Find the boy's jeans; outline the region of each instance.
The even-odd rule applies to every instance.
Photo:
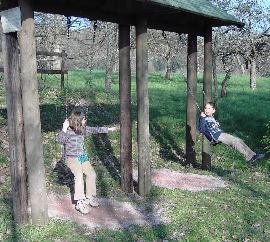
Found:
[[[92,196],[96,196],[96,174],[92,166],[89,161],[87,161],[82,164],[80,164],[79,160],[75,157],[67,157],[66,162],[66,164],[71,170],[74,175],[74,179],[75,185],[74,190],[74,200],[76,200],[85,199],[86,197],[90,198]],[[87,175],[86,176],[86,195],[84,192],[84,183],[83,174]]]
[[[243,154],[245,158],[247,161],[251,160],[251,159],[255,154],[243,141],[243,140],[239,138],[229,134],[225,133],[221,133],[221,134],[217,140],[223,143],[232,147],[237,150],[242,154]]]

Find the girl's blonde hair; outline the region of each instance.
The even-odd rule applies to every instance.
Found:
[[[82,124],[83,119],[85,119],[85,115],[83,111],[76,109],[74,109],[71,113],[71,114],[68,119],[69,121],[69,127],[77,134],[84,134],[86,126]]]

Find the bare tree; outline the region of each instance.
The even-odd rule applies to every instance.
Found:
[[[245,24],[244,28],[240,29],[229,27],[225,34],[217,30],[217,34],[221,34],[219,39],[222,38],[221,42],[225,42],[221,46],[231,45],[225,48],[227,52],[234,56],[239,66],[240,63],[240,67],[243,71],[243,68],[240,57],[247,63],[250,71],[250,86],[254,91],[256,88],[256,79],[257,63],[270,49],[269,40],[270,32],[270,18],[269,20],[270,9],[267,5],[265,1],[249,0],[244,0],[234,1],[230,0],[226,1],[216,0],[211,1],[215,3],[220,7],[224,8],[231,13],[242,20]],[[234,64],[236,62],[231,62]]]
[[[249,0],[247,1],[241,1],[239,4],[237,9],[238,13],[242,15],[245,22],[245,27],[241,30],[239,34],[237,46],[239,47],[239,53],[250,65],[250,86],[254,91],[256,88],[256,81],[257,61],[265,52],[270,50],[269,40],[270,32],[270,21],[269,19],[270,9],[264,6],[265,2],[254,0]]]
[[[165,78],[169,80],[171,78],[172,64],[172,60],[177,54],[183,46],[182,44],[181,46],[181,39],[178,34],[164,31],[151,30],[150,32],[149,30],[149,50],[152,56],[158,56],[164,59],[166,64],[166,71]]]
[[[105,73],[105,89],[106,91],[110,91],[111,90],[112,78],[114,68],[116,63],[118,59],[118,26],[115,24],[113,24],[107,23],[107,29],[106,33],[107,35],[105,47],[106,48]]]
[[[37,45],[37,49],[41,51],[45,51],[49,52],[56,51],[61,51],[63,48],[59,40],[66,35],[66,20],[64,16],[60,15],[56,15],[40,13],[35,13],[35,20],[36,30],[35,34]],[[37,56],[37,62],[39,68],[48,69],[53,69],[54,63],[58,60],[52,56],[51,57],[43,56]]]

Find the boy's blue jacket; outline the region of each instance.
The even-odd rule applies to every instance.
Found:
[[[210,116],[203,117],[201,116],[199,120],[199,131],[205,135],[207,139],[211,142],[218,142],[218,138],[222,132],[222,131],[219,127],[219,123],[216,121],[214,117]]]

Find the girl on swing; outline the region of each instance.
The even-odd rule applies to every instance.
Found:
[[[264,157],[264,155],[262,154],[256,153],[254,152],[239,138],[224,132],[219,128],[219,124],[215,119],[213,116],[216,110],[216,105],[212,102],[207,102],[204,108],[204,112],[202,112],[199,121],[199,131],[204,134],[209,141],[213,144],[223,143],[232,147],[237,150],[242,154],[243,154],[247,162],[251,163],[252,164],[256,161]]]
[[[85,137],[92,134],[103,133],[107,133],[110,131],[116,131],[120,129],[116,127],[92,127],[86,126],[86,117],[84,113],[78,109],[74,109],[71,114],[69,118],[64,121],[62,129],[58,135],[58,141],[64,145],[64,156],[66,165],[69,167],[74,175],[74,180],[75,184],[74,191],[74,200],[78,202],[76,202],[75,209],[84,214],[89,213],[90,209],[89,205],[95,207],[100,206],[96,198],[96,174],[92,166],[89,161],[84,145],[84,141]],[[83,173],[86,177],[86,189],[84,189],[84,184]],[[86,190],[86,193],[83,191]]]

